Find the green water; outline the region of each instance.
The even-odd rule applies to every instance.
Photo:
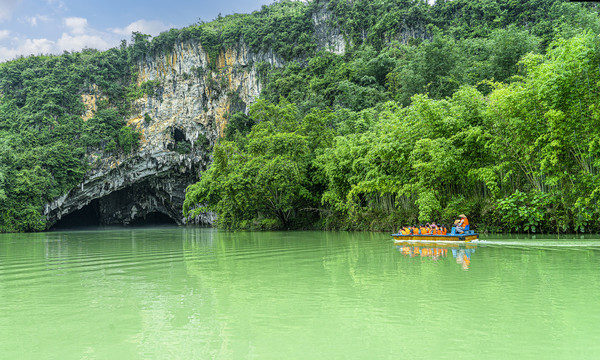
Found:
[[[304,232],[274,233],[232,233],[207,229],[167,228],[59,232],[39,234],[0,235],[0,359],[491,359],[593,359],[600,355],[600,239],[550,239],[488,238],[471,248],[428,248],[395,246],[387,234]]]

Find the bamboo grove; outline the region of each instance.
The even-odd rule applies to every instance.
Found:
[[[467,212],[482,231],[580,232],[599,231],[599,111],[600,63],[598,21],[596,10],[559,2],[529,2],[531,14],[518,13],[515,22],[494,28],[494,24],[506,22],[506,18],[485,21],[486,27],[464,26],[465,19],[478,20],[476,7],[485,3],[493,10],[506,5],[499,2],[477,2],[467,11],[460,1],[444,4],[461,13],[443,28],[434,28],[429,38],[398,42],[392,33],[378,34],[390,17],[357,19],[358,15],[376,13],[373,3],[389,5],[394,2],[330,2],[331,8],[348,16],[342,23],[355,45],[343,55],[321,52],[303,62],[292,62],[283,69],[271,69],[262,100],[251,107],[248,117],[241,114],[231,117],[228,136],[215,147],[213,164],[199,183],[189,187],[184,210],[190,217],[207,210],[217,212],[221,227],[256,229],[307,228],[362,230],[395,230],[399,225],[433,220],[447,222]],[[543,5],[549,6],[551,19],[540,16]],[[523,17],[536,20],[523,27]],[[371,24],[367,30],[355,26]]]

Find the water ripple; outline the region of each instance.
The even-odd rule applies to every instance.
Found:
[[[57,259],[42,259],[27,262],[23,261],[15,263],[0,263],[0,281],[15,281],[34,280],[58,275],[62,275],[66,272],[77,273],[105,270],[120,270],[135,269],[154,266],[181,260],[183,256],[182,251],[149,251],[141,253],[138,252],[134,253],[113,254],[109,256],[98,257],[97,255],[91,255],[80,257],[72,257]]]

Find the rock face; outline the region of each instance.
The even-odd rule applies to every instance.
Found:
[[[46,206],[45,213],[47,214],[49,226],[53,225],[64,216],[88,206],[93,207],[92,212],[98,218],[96,223],[101,225],[118,224],[129,224],[138,219],[142,219],[153,213],[163,214],[172,219],[173,223],[182,224],[181,205],[183,204],[185,188],[199,174],[199,169],[206,165],[207,160],[190,163],[191,158],[185,155],[181,155],[173,151],[161,151],[143,150],[123,160],[118,160],[111,158],[100,159],[93,169],[79,186]]]
[[[132,154],[113,156],[99,151],[90,155],[90,170],[81,184],[53,202],[46,205],[44,213],[49,228],[76,215],[79,222],[92,218],[95,225],[130,224],[142,221],[146,218],[155,219],[159,216],[180,225],[186,222],[181,211],[187,186],[197,181],[211,161],[211,150],[216,140],[223,135],[229,114],[239,111],[247,112],[247,107],[259,98],[261,86],[257,67],[266,63],[273,67],[283,67],[284,61],[271,51],[254,53],[243,41],[235,47],[220,52],[216,59],[211,59],[200,43],[191,41],[176,44],[170,52],[150,55],[137,64],[138,84],[152,84],[154,89],[152,96],[144,96],[133,103],[134,115],[128,121],[128,125],[142,132],[141,146]],[[345,43],[337,28],[329,28],[332,23],[331,15],[324,6],[312,16],[319,48],[338,53],[344,53]],[[96,103],[103,98],[95,86],[94,93],[81,95],[87,109],[82,118],[86,120],[92,117],[96,109]],[[191,221],[210,224],[215,218],[210,213]]]
[[[313,13],[313,21],[318,48],[333,52],[334,53],[340,55],[345,53],[346,46],[346,42],[339,28],[335,24],[335,19],[327,8],[328,2],[322,1],[321,6],[317,11]]]
[[[135,115],[127,122],[142,133],[141,145],[134,154],[109,156],[101,152],[91,154],[91,169],[81,184],[45,207],[48,226],[51,227],[68,215],[78,212],[89,217],[97,217],[97,223],[103,225],[136,223],[148,217],[155,218],[158,213],[178,224],[184,224],[185,220],[181,212],[187,186],[197,181],[211,160],[211,149],[218,137],[223,136],[228,114],[238,111],[247,111],[247,107],[260,96],[261,84],[256,67],[260,63],[267,63],[274,67],[283,66],[283,61],[271,52],[254,53],[243,43],[237,47],[220,53],[217,59],[210,59],[199,43],[188,42],[176,45],[172,52],[148,57],[138,64],[138,85],[150,81],[158,81],[153,95],[140,98],[133,105]],[[84,94],[82,99],[88,108],[84,116],[84,120],[90,117],[101,94]],[[194,220],[209,223],[215,218],[208,214]],[[210,70],[210,62],[217,65]]]

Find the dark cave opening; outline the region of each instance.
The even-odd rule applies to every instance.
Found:
[[[162,225],[178,225],[177,220],[169,216],[169,209],[165,208],[157,197],[156,190],[151,188],[147,183],[139,183],[117,191],[100,198],[93,200],[87,205],[64,216],[49,228],[55,230],[77,229],[110,226],[134,226],[138,227]]]
[[[95,199],[85,206],[80,209],[62,217],[51,229],[66,229],[88,227],[96,227],[100,226],[100,221],[99,200]]]
[[[173,128],[173,132],[172,134],[175,141],[175,142],[179,142],[184,141],[186,140],[185,135],[185,134],[181,129],[177,128]]]
[[[128,224],[130,226],[141,226],[164,225],[177,225],[174,219],[160,212],[152,212],[145,216],[141,216],[136,218]]]

